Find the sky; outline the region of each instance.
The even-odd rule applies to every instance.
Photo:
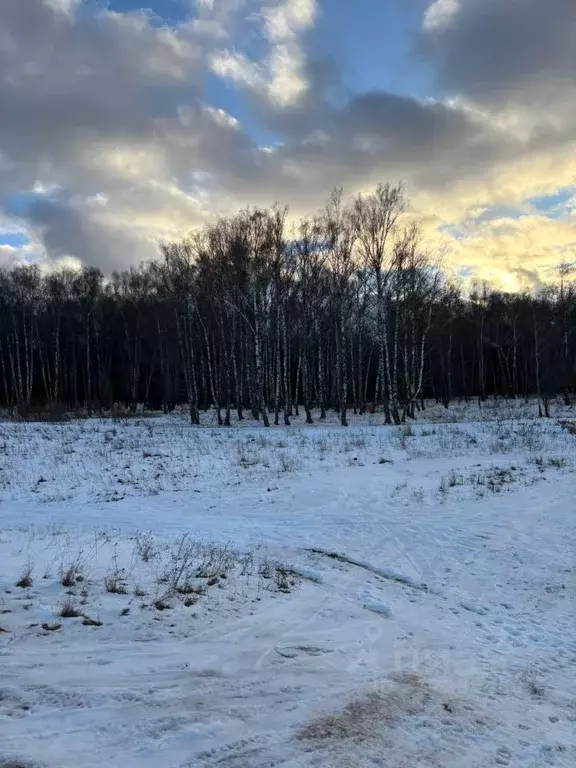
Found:
[[[426,246],[443,255],[446,270],[469,280],[486,280],[502,290],[533,289],[553,280],[558,264],[576,260],[576,5],[572,0],[95,0],[0,0],[0,265],[34,261],[49,269],[60,265],[95,264],[106,273],[157,256],[159,240],[182,237],[205,221],[248,205],[288,204],[292,219],[318,212],[334,186],[342,186],[348,196],[369,192],[378,182],[403,182],[411,201],[410,215],[421,219]]]

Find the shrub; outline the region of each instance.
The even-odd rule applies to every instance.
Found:
[[[67,565],[62,564],[60,570],[60,582],[62,586],[69,588],[74,587],[76,584],[84,579],[82,566],[78,558]]]
[[[27,565],[23,570],[18,581],[16,582],[16,586],[22,588],[29,588],[33,586],[32,569],[30,565]]]
[[[135,543],[136,552],[143,562],[147,563],[155,557],[157,553],[155,542],[151,534],[142,534],[138,533],[135,538],[136,544]]]
[[[284,453],[280,453],[278,458],[281,471],[284,472],[294,472],[298,470],[301,466],[300,460],[293,456]]]
[[[291,593],[291,588],[295,583],[293,578],[292,578],[289,570],[280,566],[277,566],[274,573],[275,585],[279,592],[287,593]]]
[[[75,603],[70,596],[64,602],[61,606],[59,613],[60,617],[65,618],[77,618],[82,616],[82,612],[77,608]]]
[[[107,592],[113,594],[125,595],[128,591],[126,587],[121,578],[119,571],[114,571],[108,574],[107,574],[104,580],[105,587]]]

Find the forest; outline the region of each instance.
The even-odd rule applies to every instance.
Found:
[[[248,413],[265,424],[290,424],[291,416],[301,408],[308,423],[334,409],[345,427],[348,413],[382,412],[386,423],[399,423],[416,416],[429,397],[449,407],[454,398],[536,397],[541,416],[548,416],[550,398],[561,395],[569,405],[576,385],[576,288],[570,264],[558,265],[556,282],[534,293],[502,293],[480,283],[467,290],[446,276],[440,259],[428,249],[401,185],[380,185],[374,193],[346,201],[340,189],[333,192],[322,212],[289,226],[287,210],[277,205],[269,209],[251,208],[215,221],[182,240],[160,244],[159,259],[106,276],[96,267],[42,272],[37,265],[19,265],[0,271],[0,405],[19,418],[41,414],[55,418],[69,411],[94,415],[117,408],[135,412],[139,405],[166,412],[186,403],[192,423],[199,423],[200,412],[214,407],[219,424],[230,425],[232,412],[240,420]]]

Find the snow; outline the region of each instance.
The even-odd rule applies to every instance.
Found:
[[[48,424],[0,423],[0,720],[0,760],[48,768],[110,765],[124,768],[382,766],[388,767],[576,766],[576,648],[574,608],[576,581],[576,438],[554,420],[535,420],[521,403],[428,410],[410,429],[382,426],[375,415],[354,419],[349,430],[328,424],[261,430],[253,422],[229,429],[188,427],[183,416]],[[60,616],[68,602],[78,617]]]
[[[383,616],[386,618],[391,618],[392,614],[392,610],[390,606],[381,600],[368,595],[365,598],[363,602],[363,607],[368,610]]]

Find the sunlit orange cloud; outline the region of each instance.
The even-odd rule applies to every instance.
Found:
[[[552,197],[560,190],[573,189],[573,202],[576,198],[576,145],[560,152],[543,153],[534,157],[527,157],[508,166],[493,169],[474,181],[458,184],[438,195],[416,190],[413,196],[415,214],[422,216],[426,237],[431,244],[445,253],[444,265],[456,275],[466,275],[468,280],[485,280],[502,290],[509,291],[531,289],[554,280],[560,263],[576,262],[576,208],[568,198],[561,211],[537,210],[532,201],[536,198]]]

